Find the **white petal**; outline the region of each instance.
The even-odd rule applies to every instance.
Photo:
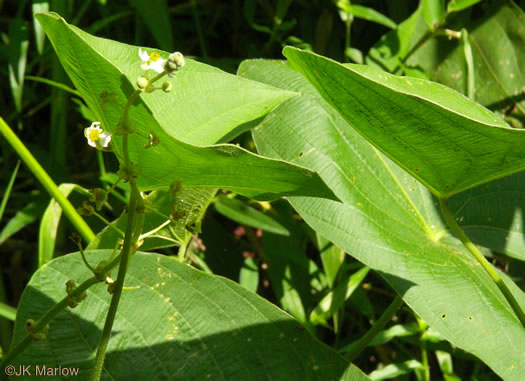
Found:
[[[100,134],[98,143],[104,148],[107,148],[109,145],[112,139],[112,134],[109,132],[104,132]]]
[[[88,139],[88,144],[93,147],[96,148],[96,143],[93,141]]]
[[[164,70],[164,65],[166,61],[166,60],[160,58],[153,62],[149,65],[149,69],[151,69],[157,72],[158,73],[162,73]]]
[[[142,61],[148,61],[150,57],[149,56],[146,50],[143,51],[140,47],[139,50],[139,56]]]
[[[101,123],[97,121],[96,121],[92,122],[92,123],[90,127],[100,127],[100,125]]]

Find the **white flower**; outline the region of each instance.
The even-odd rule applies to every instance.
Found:
[[[93,122],[90,127],[84,129],[84,134],[88,141],[88,144],[93,147],[98,149],[107,148],[112,140],[112,133],[105,131],[104,132],[100,126],[100,122]]]
[[[154,52],[149,55],[145,49],[144,51],[139,47],[139,56],[142,62],[141,67],[144,70],[153,70],[158,73],[162,73],[164,71],[164,67],[166,60],[161,58],[159,54]]]

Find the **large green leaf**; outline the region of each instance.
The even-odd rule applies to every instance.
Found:
[[[303,73],[320,92],[360,134],[424,184],[437,196],[446,197],[472,187],[525,169],[525,131],[512,129],[496,115],[458,93],[440,84],[416,78],[398,77],[367,66],[353,65],[344,66],[315,54],[288,47],[283,50],[293,68]]]
[[[227,279],[197,271],[173,258],[151,253],[140,252],[134,255],[127,276],[124,290],[110,340],[102,379],[107,380],[303,380],[368,380],[366,376],[331,349],[315,339],[291,317],[260,297]],[[36,342],[16,360],[18,364],[30,365],[31,372],[35,372],[36,367],[79,367],[78,381],[88,379],[111,296],[103,283],[89,289],[85,300],[76,308],[61,312],[50,324],[47,340]],[[19,306],[15,327],[14,344],[27,334],[25,324],[27,318],[36,319],[65,295],[65,283],[70,279],[81,281],[91,276],[78,254],[72,254],[54,260],[35,273],[25,290]],[[89,261],[96,263],[110,255],[109,249],[86,252]],[[45,377],[51,380],[63,379],[59,377]]]
[[[171,82],[174,87],[169,94],[159,91],[141,97],[143,103],[163,130],[171,136],[187,143],[198,145],[208,145],[216,143],[237,126],[262,116],[286,99],[296,94],[226,73],[216,68],[187,58],[185,66]],[[64,19],[53,13],[38,16],[55,47],[63,65],[86,101],[90,98],[89,106],[100,114],[106,113],[106,109],[119,104],[122,100],[118,99],[120,94],[111,88],[114,81],[128,97],[129,85],[135,86],[138,77],[144,75],[138,53],[139,47],[96,37],[66,23]],[[165,59],[168,53],[155,49],[147,49],[148,53],[157,52]],[[118,73],[115,78],[109,77],[102,72],[112,69],[113,73]],[[98,77],[90,77],[90,71],[101,71]],[[78,66],[74,71],[66,69],[72,66]],[[123,108],[118,106],[116,112],[120,114]],[[87,79],[79,85],[82,75]],[[104,101],[98,99],[106,93]],[[84,88],[89,85],[91,89]]]
[[[291,203],[301,215],[316,231],[384,277],[416,313],[453,344],[478,356],[504,379],[517,380],[525,371],[525,331],[497,287],[469,253],[442,242],[450,240],[430,192],[420,183],[368,144],[314,88],[306,79],[281,62],[257,61],[245,61],[240,68],[238,74],[300,92],[301,96],[285,102],[267,116],[262,125],[254,130],[254,136],[259,150],[265,154],[297,162],[320,172],[323,178],[342,202],[303,197],[289,197]],[[505,277],[516,298],[525,306],[525,295]]]
[[[525,14],[513,1],[503,3],[494,3],[495,6],[486,8],[481,18],[479,14],[472,20],[468,12],[464,12],[456,17],[450,17],[452,30],[467,27],[474,56],[475,70],[475,100],[491,109],[504,113],[511,117],[510,122],[525,123],[525,97],[519,90],[525,87],[525,74],[516,68],[525,66],[525,55],[523,48],[525,36],[522,25],[522,20]],[[519,259],[525,259],[524,225],[521,214],[522,190],[525,185],[523,173],[518,173],[453,196],[450,202],[451,209],[455,212],[458,222],[473,241],[497,251]],[[443,36],[436,36],[425,41],[405,62],[404,71],[414,73],[415,68],[428,77],[466,94],[466,75],[464,65],[465,58],[460,44]],[[407,54],[428,31],[419,8],[409,19],[403,22],[398,30],[385,34],[370,52],[366,62],[397,72],[401,61]],[[458,1],[456,5],[472,3]]]
[[[314,194],[331,197],[330,192],[316,174],[302,168],[278,161],[262,158],[236,146],[224,145],[203,148],[190,145],[177,140],[174,131],[181,126],[187,126],[186,132],[197,130],[203,132],[220,129],[225,133],[238,124],[260,115],[294,93],[284,91],[226,74],[214,68],[188,60],[187,64],[173,81],[173,91],[170,96],[161,91],[143,96],[130,110],[129,116],[137,132],[130,139],[130,158],[139,167],[140,175],[137,181],[141,190],[165,188],[176,179],[181,179],[184,187],[200,186],[217,188],[222,187],[250,197],[273,198],[278,194]],[[134,90],[133,85],[136,79],[141,73],[138,48],[127,45],[93,37],[69,25],[56,14],[38,14],[38,18],[53,44],[64,67],[82,96],[105,129],[114,130],[121,116],[125,103]],[[152,132],[160,139],[160,144],[145,150],[147,135]],[[116,137],[113,144],[118,156],[121,151],[121,137]],[[232,99],[219,89],[223,86],[235,95]],[[230,114],[220,106],[221,102],[227,108],[237,110]],[[119,56],[119,61],[112,63],[111,57]],[[162,123],[159,117],[163,115],[167,115]],[[259,103],[254,98],[265,100]]]

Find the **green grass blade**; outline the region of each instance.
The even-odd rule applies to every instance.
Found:
[[[26,147],[14,133],[1,117],[0,119],[0,132],[13,148],[50,195],[60,204],[63,209],[65,214],[82,237],[88,242],[95,238],[95,235],[73,206],[63,195],[60,191],[57,186]]]
[[[14,182],[17,175],[20,164],[20,161],[18,161],[12,173],[3,195],[2,198],[0,205],[0,221],[2,220],[3,214],[9,198]]]

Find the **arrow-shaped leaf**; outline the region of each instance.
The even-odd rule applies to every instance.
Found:
[[[512,129],[495,114],[453,90],[439,84],[421,79],[395,76],[367,66],[353,65],[343,65],[315,54],[288,47],[283,50],[292,67],[302,73],[331,105],[344,117],[347,122],[369,141],[424,184],[438,197],[446,197],[472,187],[525,169],[525,131]]]
[[[262,125],[253,131],[257,146],[261,153],[293,161],[310,168],[319,170],[326,182],[343,202],[339,202],[303,197],[290,197],[291,203],[311,227],[339,247],[383,276],[417,314],[453,344],[478,356],[504,379],[517,380],[525,371],[525,331],[498,288],[466,250],[443,243],[452,239],[447,233],[430,192],[416,180],[368,144],[321,96],[306,79],[283,63],[264,61],[245,61],[239,69],[239,74],[285,88],[301,92],[301,96],[287,101],[267,116]],[[507,278],[504,278],[520,303],[525,307],[525,294]]]
[[[223,133],[227,133],[238,124],[257,117],[283,100],[295,94],[243,79],[239,79],[213,68],[189,60],[173,82],[173,91],[179,97],[174,99],[160,91],[152,94],[147,94],[130,109],[129,116],[136,131],[130,138],[130,157],[133,163],[138,165],[140,175],[137,181],[141,190],[166,188],[175,180],[180,179],[185,187],[199,186],[225,188],[250,197],[271,198],[286,194],[305,194],[333,197],[317,175],[310,171],[284,162],[262,158],[236,146],[224,145],[203,148],[184,143],[176,138],[179,134],[177,129],[181,128],[188,133],[206,131],[221,127]],[[53,44],[67,73],[92,111],[99,119],[104,129],[115,130],[128,98],[133,93],[135,80],[141,73],[138,48],[91,36],[68,24],[55,13],[36,15]],[[233,85],[234,100],[228,100],[224,92],[211,91],[219,83],[226,87]],[[245,110],[229,114],[216,105],[222,99],[227,106]],[[158,145],[145,150],[150,132],[161,140]],[[121,138],[117,137],[113,141],[118,153],[122,151]],[[202,121],[201,112],[207,107],[212,110]],[[168,108],[174,108],[179,116],[171,119],[172,112]],[[148,95],[166,98],[159,103]],[[267,100],[254,106],[256,97]],[[245,90],[247,102],[240,101]],[[205,83],[212,84],[206,88]]]

